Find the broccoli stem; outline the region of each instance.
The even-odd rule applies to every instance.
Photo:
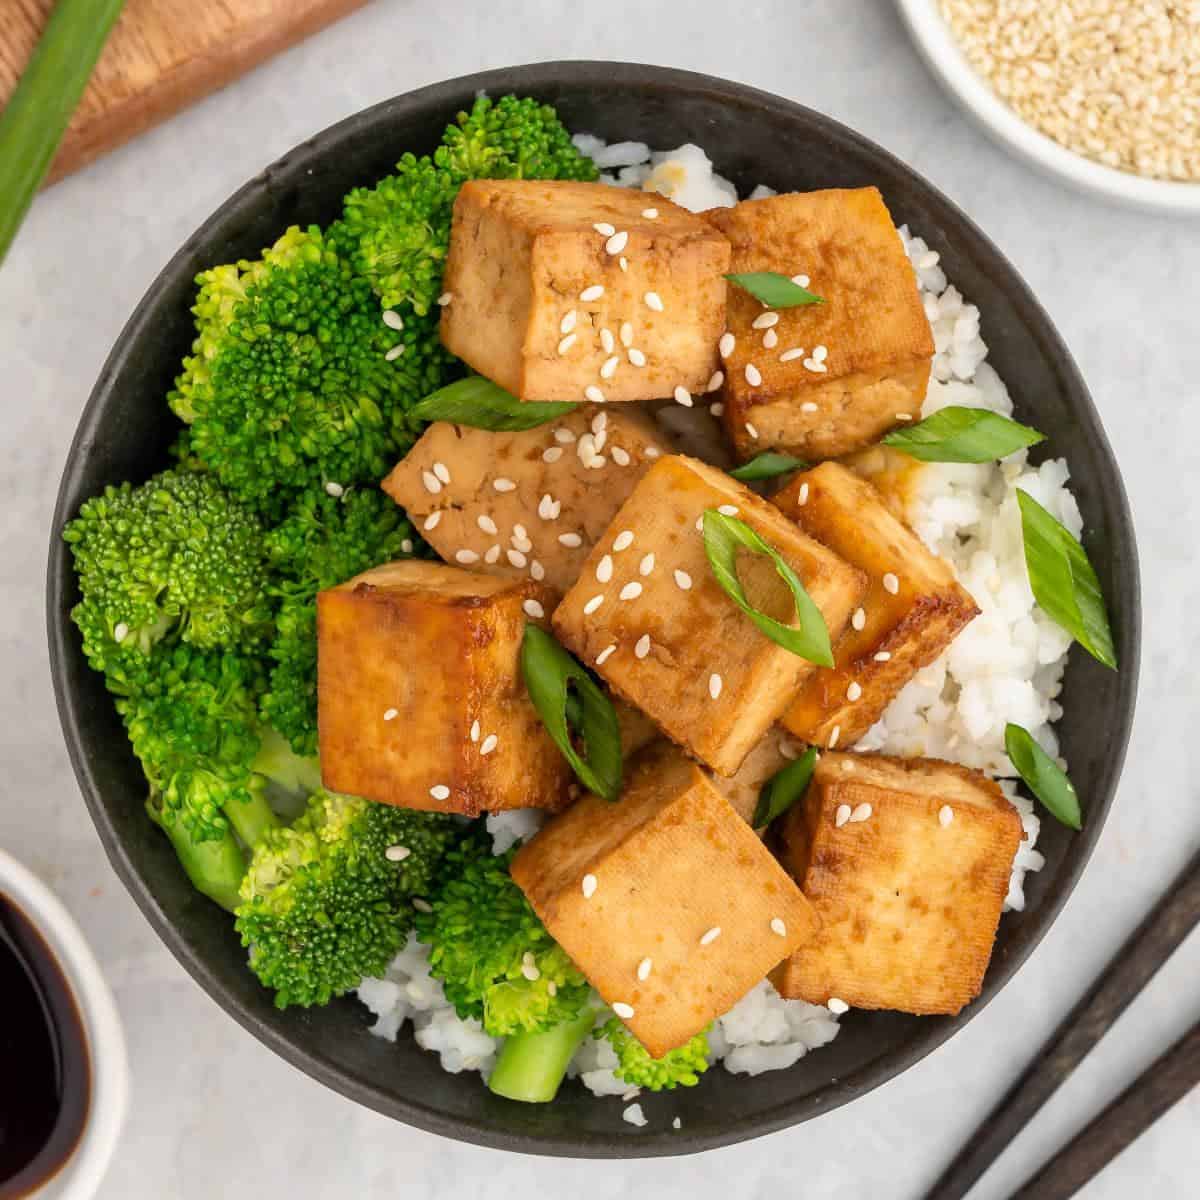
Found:
[[[246,868],[245,858],[232,832],[227,831],[221,838],[197,842],[181,827],[173,823],[159,821],[189,879],[197,890],[228,911],[233,912],[240,902],[239,891]]]
[[[254,789],[249,800],[227,800],[224,810],[239,837],[251,849],[257,844],[267,830],[279,826],[280,822],[262,794]]]
[[[571,1059],[595,1023],[595,1013],[587,1006],[583,1013],[575,1019],[561,1023],[545,1032],[513,1035],[505,1040],[488,1084],[493,1093],[513,1100],[529,1103],[546,1103],[554,1099]]]
[[[252,764],[252,770],[264,776],[290,793],[302,793],[305,797],[320,790],[322,785],[319,761],[314,757],[301,757],[294,752],[284,738],[273,729],[268,727],[262,731],[260,749]]]

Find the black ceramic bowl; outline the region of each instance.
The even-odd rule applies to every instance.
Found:
[[[1113,796],[1131,721],[1138,664],[1139,589],[1133,530],[1121,480],[1088,392],[1052,323],[1010,264],[960,210],[896,159],[848,129],[799,105],[737,84],[673,70],[611,63],[556,63],[495,71],[434,86],[378,105],[321,133],[269,167],[222,205],[167,264],[123,330],[84,411],[59,492],[49,564],[48,621],[54,685],[67,744],[83,793],[111,862],[153,926],[188,971],[235,1019],[296,1066],[353,1099],[416,1126],[473,1143],[535,1153],[611,1157],[689,1153],[780,1129],[844,1104],[898,1074],[953,1034],[1006,983],[1049,927],[1089,858]],[[278,1011],[251,975],[229,917],[196,893],[142,808],[145,785],[101,680],[87,668],[68,614],[77,596],[68,556],[58,534],[83,501],[111,482],[143,479],[166,464],[166,449],[178,427],[163,400],[192,337],[193,277],[201,267],[255,255],[289,224],[331,221],[347,191],[387,174],[403,151],[428,152],[449,120],[480,91],[532,94],[555,105],[570,128],[669,148],[690,140],[703,146],[743,195],[760,182],[782,190],[877,184],[898,222],[907,222],[938,250],[949,277],[981,310],[991,359],[1017,400],[1017,416],[1049,434],[1050,453],[1067,455],[1086,524],[1085,541],[1109,602],[1122,669],[1115,675],[1073,650],[1066,680],[1061,738],[1087,812],[1086,829],[1077,836],[1047,819],[1039,845],[1048,863],[1027,881],[1028,908],[1004,919],[982,997],[956,1020],[854,1011],[835,1042],[787,1070],[749,1078],[715,1070],[696,1088],[641,1099],[650,1123],[639,1132],[622,1122],[620,1102],[598,1100],[571,1083],[551,1106],[524,1106],[491,1096],[474,1074],[449,1076],[405,1034],[394,1047],[369,1036],[367,1012],[350,998],[321,1009]]]

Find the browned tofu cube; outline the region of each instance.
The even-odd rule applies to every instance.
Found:
[[[893,514],[874,487],[840,464],[828,462],[795,476],[771,499],[808,534],[866,573],[867,592],[834,650],[835,666],[813,671],[783,718],[784,726],[799,738],[823,746],[852,746],[879,718],[888,704],[917,671],[937,658],[979,611],[969,593],[957,582],[952,566],[926,548],[917,536]]]
[[[725,361],[724,420],[738,455],[745,460],[766,449],[781,449],[808,460],[836,457],[875,441],[890,428],[919,414],[927,387],[934,346],[913,271],[879,191],[871,188],[786,194],[748,201],[706,215],[733,242],[732,272],[770,272],[810,278],[808,287],[826,303],[779,310],[775,325],[762,303],[739,287],[730,287],[726,325],[735,342]]]
[[[443,287],[450,296],[441,313],[441,338],[448,349],[520,399],[546,401],[632,401],[669,397],[681,386],[694,393],[706,389],[717,367],[717,342],[724,327],[729,245],[725,238],[703,219],[658,196],[598,183],[480,180],[464,183],[456,200]]]
[[[433,423],[383,482],[383,489],[408,512],[415,526],[446,561],[491,574],[533,578],[564,592],[575,580],[589,551],[663,446],[663,439],[650,418],[636,406],[609,407],[587,405],[554,422],[523,432],[493,432],[442,422]]]
[[[410,560],[377,567],[318,595],[319,748],[323,782],[327,788],[403,807],[468,814],[524,807],[556,809],[566,804],[570,769],[543,726],[524,686],[518,658],[527,621],[546,626],[557,595],[543,585],[482,575],[435,563]]]
[[[979,994],[1008,887],[1011,865],[1023,833],[1019,817],[998,786],[981,773],[941,761],[825,752],[820,758],[805,799],[788,811],[782,830],[784,861],[821,917],[821,931],[772,975],[781,995],[824,1005],[835,998],[856,1008],[897,1010],[917,1014],[954,1014]]]
[[[763,786],[777,773],[797,757],[802,750],[784,729],[775,725],[749,752],[737,772],[728,778],[715,774],[711,776],[712,783],[746,822],[752,822]]]
[[[776,860],[694,764],[665,742],[631,763],[622,797],[614,805],[589,794],[546,826],[518,852],[511,873],[546,926],[602,997],[656,1058],[681,1045],[730,1008],[788,954],[814,936],[815,924],[810,906]]]
[[[730,776],[786,708],[814,667],[764,635],[718,584],[707,560],[700,524],[705,509],[722,509],[744,521],[782,556],[800,578],[836,640],[859,601],[866,582],[858,571],[802,532],[775,507],[717,469],[682,455],[660,459],[643,477],[587,559],[579,578],[555,613],[554,626],[562,641],[599,673],[616,693],[651,717],[666,734],[719,773]],[[795,621],[794,600],[769,560],[761,555],[739,555],[738,570],[751,603],[781,622]]]

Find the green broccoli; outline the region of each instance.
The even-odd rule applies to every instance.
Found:
[[[631,1085],[653,1091],[669,1090],[679,1086],[694,1086],[708,1067],[709,1046],[705,1030],[697,1034],[682,1046],[672,1050],[659,1059],[653,1058],[642,1044],[617,1018],[613,1017],[595,1032],[595,1036],[608,1039],[620,1062],[614,1070],[615,1076]]]
[[[305,814],[292,826],[268,831],[256,847],[242,886],[236,924],[244,945],[250,948],[250,966],[263,984],[274,991],[277,1007],[321,1005],[357,986],[365,976],[381,974],[403,944],[414,915],[410,899],[429,890],[440,860],[457,833],[456,823],[446,815],[390,807],[358,798],[319,792],[311,797]]]

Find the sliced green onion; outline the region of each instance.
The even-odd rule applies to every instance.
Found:
[[[544,725],[582,783],[590,790],[610,801],[616,800],[620,794],[622,778],[622,758],[620,728],[613,704],[587,670],[550,635],[536,625],[526,624],[521,652],[521,666],[526,687]],[[584,756],[577,751],[572,731],[584,747]]]
[[[769,779],[761,790],[751,825],[756,829],[767,826],[790,809],[804,794],[810,782],[818,757],[817,747],[810,747],[804,754],[784,767]]]
[[[1065,527],[1023,489],[1016,489],[1022,520],[1025,559],[1030,583],[1035,599],[1046,614],[1070,634],[1094,657],[1105,666],[1116,670],[1117,661],[1103,597],[1098,580],[1083,548]]]
[[[473,376],[452,383],[434,392],[415,405],[411,412],[418,420],[443,421],[491,431],[518,431],[531,429],[567,415],[579,407],[576,403],[521,401],[494,383],[480,376]]]
[[[1006,752],[1020,776],[1033,794],[1056,819],[1075,830],[1082,829],[1082,817],[1078,796],[1068,777],[1025,728],[1010,722],[1005,729],[1005,746]]]
[[[780,554],[740,519],[709,509],[703,513],[703,532],[706,554],[717,582],[765,636],[791,652],[817,665],[832,666],[833,660],[828,629],[820,610],[808,595],[799,579]],[[739,545],[772,561],[779,576],[788,587],[794,600],[798,622],[795,627],[781,623],[751,605],[736,572],[736,552]]]
[[[739,286],[771,309],[780,309],[826,303],[823,299],[797,284],[785,275],[775,272],[726,273],[725,278]]]
[[[983,463],[995,461],[1045,440],[1040,432],[989,410],[950,405],[914,425],[892,431],[883,438],[883,442],[921,461],[932,462]]]
[[[768,451],[759,454],[743,465],[729,472],[732,477],[741,481],[746,482],[772,478],[795,470],[806,469],[808,464],[789,455]]]

